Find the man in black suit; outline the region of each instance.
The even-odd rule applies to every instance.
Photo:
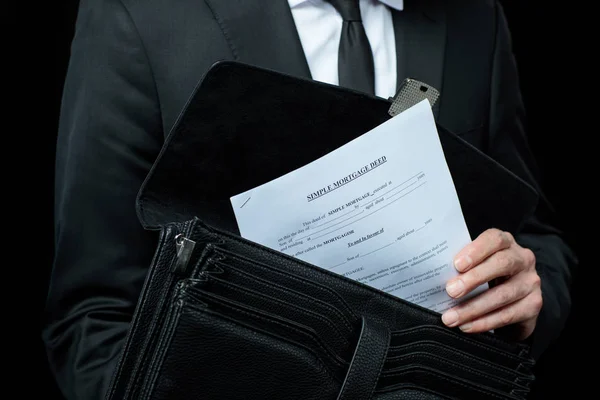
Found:
[[[383,97],[391,96],[403,78],[410,77],[440,88],[441,96],[433,111],[439,124],[453,131],[538,188],[535,166],[526,142],[523,107],[508,29],[501,7],[494,0],[361,0],[360,11],[344,9],[344,1],[302,0],[229,0],[102,0],[81,2],[64,93],[57,150],[55,222],[55,259],[47,306],[47,321],[44,338],[52,367],[62,392],[70,399],[101,399],[107,388],[157,241],[156,233],[143,230],[135,214],[135,196],[196,83],[216,60],[236,60],[293,75],[352,87]],[[471,333],[500,328],[514,334],[513,339],[529,341],[537,358],[560,333],[570,307],[570,272],[576,259],[553,224],[551,209],[543,198],[535,214],[519,232],[486,231],[456,256],[459,279],[448,283],[447,292],[459,298],[483,282],[498,282],[492,289],[444,314],[443,321]],[[365,45],[373,56],[365,62]]]

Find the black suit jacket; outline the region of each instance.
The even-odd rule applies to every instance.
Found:
[[[287,0],[85,0],[81,1],[64,92],[57,149],[55,211],[55,257],[47,305],[47,324],[43,334],[51,365],[62,390],[69,399],[100,399],[106,391],[156,244],[157,233],[143,230],[135,212],[136,194],[189,95],[208,68],[218,60],[237,60],[301,77],[311,77]],[[535,166],[525,138],[523,105],[507,25],[501,8],[493,0],[406,0],[405,11],[393,13],[397,49],[398,83],[408,76],[428,83],[441,90],[441,97],[434,110],[438,123],[458,134],[537,187]],[[538,355],[559,335],[570,307],[569,279],[575,259],[550,218],[550,207],[542,201],[536,215],[517,236],[519,242],[536,252],[545,303],[533,338],[534,354]]]

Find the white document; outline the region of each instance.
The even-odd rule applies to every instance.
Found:
[[[458,274],[453,265],[453,257],[471,241],[452,179],[442,150],[429,101],[425,100],[347,144],[305,166],[230,199],[242,237],[371,286],[435,311],[442,312],[458,303],[445,293],[446,282]],[[468,298],[486,289],[485,285],[476,290]]]

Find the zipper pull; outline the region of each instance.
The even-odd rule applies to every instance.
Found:
[[[184,274],[187,268],[187,266],[191,258],[192,253],[195,246],[196,242],[191,240],[187,238],[182,234],[178,234],[175,238],[175,240],[177,251],[176,261],[172,271],[176,273]]]

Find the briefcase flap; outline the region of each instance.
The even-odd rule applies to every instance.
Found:
[[[166,140],[162,150],[139,192],[137,200],[137,210],[140,221],[147,229],[157,229],[171,222],[181,222],[196,217],[215,227],[239,234],[238,228],[229,198],[294,170],[332,151],[389,119],[390,101],[331,85],[299,78],[236,62],[224,61],[215,64],[200,81]],[[452,175],[470,234],[474,237],[487,228],[493,227],[516,233],[525,219],[534,212],[537,202],[537,192],[527,183],[467,142],[438,125],[438,131],[449,169]]]

